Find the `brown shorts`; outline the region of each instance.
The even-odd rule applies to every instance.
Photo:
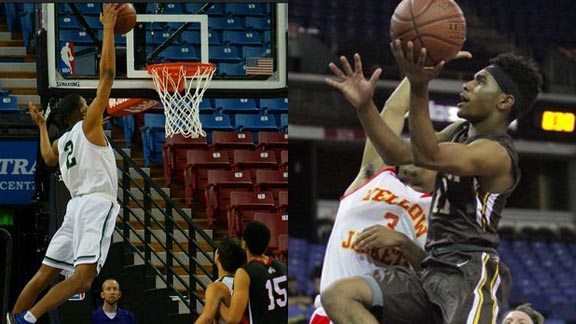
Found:
[[[438,323],[457,324],[472,323],[476,324],[491,323],[496,323],[500,306],[507,302],[509,289],[510,274],[506,265],[501,262],[497,256],[484,252],[453,252],[435,257],[427,257],[422,264],[422,269],[418,272],[399,266],[379,269],[368,275],[362,276],[371,287],[373,296],[373,305],[383,307],[382,323]]]

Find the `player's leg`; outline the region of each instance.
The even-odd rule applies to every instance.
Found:
[[[501,263],[498,257],[485,252],[468,252],[466,253],[455,253],[439,257],[440,260],[430,266],[430,272],[425,277],[425,286],[431,300],[441,308],[444,315],[444,322],[449,324],[464,323],[477,323],[484,324],[496,322],[500,308],[506,301],[508,293],[510,277],[507,267]]]
[[[13,313],[17,314],[26,311],[31,308],[34,302],[40,293],[47,288],[50,283],[55,279],[62,270],[45,264],[42,264],[40,268],[31,280],[27,283],[25,287],[20,294],[17,300],[13,309]]]
[[[366,280],[360,277],[352,277],[339,280],[330,285],[321,295],[322,304],[331,321],[335,323],[368,324],[378,324],[380,319],[376,319],[369,309],[373,304],[373,294],[372,289]]]
[[[37,319],[47,312],[55,308],[66,301],[75,294],[88,291],[97,275],[97,269],[96,264],[81,264],[76,267],[74,273],[71,277],[63,281],[51,288],[45,296],[35,305],[29,310]]]

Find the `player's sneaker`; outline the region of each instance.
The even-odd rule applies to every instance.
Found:
[[[7,324],[32,324],[32,323],[25,320],[24,317],[25,313],[17,314],[8,313],[6,317],[7,321]]]

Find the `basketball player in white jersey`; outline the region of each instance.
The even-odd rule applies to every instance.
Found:
[[[340,279],[369,273],[382,266],[400,265],[417,267],[425,254],[424,249],[428,227],[427,215],[429,213],[436,172],[412,166],[403,166],[397,169],[386,165],[388,152],[378,152],[368,138],[366,143],[359,173],[341,198],[333,229],[326,249],[320,287],[321,294],[331,283]],[[381,113],[381,117],[396,134],[400,134],[404,124],[404,117],[409,107],[410,84],[405,77],[388,99]],[[315,301],[316,309],[310,320],[310,324],[328,324],[330,321],[322,306],[318,295]],[[331,62],[330,68],[336,76],[345,79],[346,74],[352,75],[352,68],[343,56],[341,60],[344,72]],[[344,92],[333,80],[327,80],[328,84]],[[377,79],[365,82],[377,82]]]
[[[63,222],[51,241],[40,269],[24,288],[17,300],[12,313],[7,315],[7,324],[21,324],[34,323],[44,314],[67,300],[73,295],[89,290],[106,259],[119,209],[117,201],[117,170],[113,151],[105,136],[102,123],[104,111],[108,102],[115,75],[115,54],[113,29],[117,18],[119,4],[104,4],[100,19],[103,26],[103,38],[100,65],[100,79],[96,96],[88,108],[86,100],[78,95],[71,95],[61,100],[59,111],[72,128],[53,143],[49,142],[44,115],[33,104],[29,104],[30,114],[40,130],[40,150],[45,163],[50,166],[59,165],[63,180],[71,195]],[[42,299],[35,303],[37,297],[61,272],[68,278],[52,287]]]
[[[236,238],[232,236],[225,237],[215,253],[214,259],[218,269],[218,274],[219,278],[214,282],[207,286],[205,294],[205,303],[203,311],[195,322],[195,324],[210,324],[214,323],[221,301],[229,306],[233,290],[234,274],[246,261],[246,253],[242,247],[240,241]],[[221,319],[219,323],[225,323]]]

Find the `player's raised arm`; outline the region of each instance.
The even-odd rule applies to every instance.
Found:
[[[381,157],[385,157],[385,163],[392,165],[398,165],[411,163],[410,144],[403,140],[382,120],[372,99],[375,89],[376,84],[381,74],[382,70],[378,69],[374,72],[369,80],[366,80],[362,70],[362,65],[360,56],[357,52],[354,56],[355,66],[353,70],[345,56],[340,58],[340,60],[344,71],[340,70],[335,64],[330,63],[329,67],[337,78],[341,80],[327,79],[325,80],[327,84],[341,91],[346,98],[355,108],[364,129]]]
[[[42,157],[47,166],[57,166],[59,153],[58,148],[58,140],[55,140],[51,145],[47,129],[46,122],[43,112],[39,111],[38,107],[33,104],[29,101],[28,106],[32,118],[39,128],[40,134],[40,149]]]
[[[116,67],[114,35],[114,26],[116,22],[117,15],[120,4],[103,4],[103,11],[100,15],[100,20],[103,25],[103,32],[102,51],[99,66],[99,81],[96,96],[90,105],[83,124],[83,129],[89,141],[97,145],[103,146],[107,145],[103,131],[103,113],[107,105],[114,80]]]

